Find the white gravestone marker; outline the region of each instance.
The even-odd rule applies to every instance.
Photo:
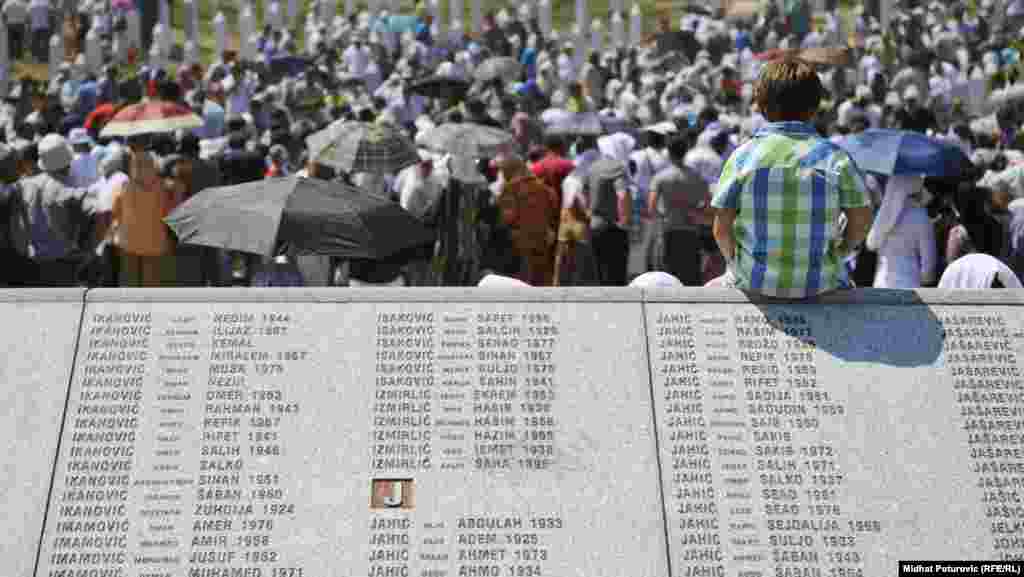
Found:
[[[600,20],[596,18],[591,22],[591,53],[600,54],[603,49],[605,30]]]
[[[7,95],[10,83],[11,70],[9,50],[8,31],[5,23],[0,20],[0,94]]]
[[[574,48],[573,53],[573,57],[574,75],[578,78],[579,73],[586,58],[586,54],[589,47],[589,39],[584,28],[578,24],[573,26],[571,34]]]
[[[226,26],[226,18],[223,12],[219,11],[214,18],[213,21],[215,48],[215,59],[221,59],[227,47]]]
[[[250,4],[247,1],[243,6],[239,18],[239,27],[240,55],[243,61],[252,61],[255,59],[254,48],[251,43],[251,39],[255,32],[255,15]]]
[[[185,40],[198,41],[199,31],[199,22],[197,0],[183,0],[183,11]]]
[[[634,2],[630,12],[630,46],[639,46],[642,41],[642,14],[638,3]]]
[[[271,26],[273,30],[282,30],[284,27],[284,15],[282,11],[280,3],[274,0],[270,3],[269,10],[269,14],[265,14],[265,21]]]
[[[465,16],[463,0],[449,0],[449,9],[448,18],[453,27],[456,20],[464,21]]]
[[[158,0],[158,22],[163,28],[164,33],[161,37],[161,43],[160,50],[165,57],[170,54],[174,41],[171,22],[171,12],[167,0]]]
[[[185,42],[183,52],[183,62],[187,65],[199,64],[200,60],[200,54],[199,49],[196,43],[190,40]]]
[[[574,24],[578,26],[583,30],[588,30],[590,21],[588,17],[588,4],[587,0],[575,0],[575,19]]]
[[[552,7],[551,0],[539,0],[538,5],[538,23],[544,36],[549,37],[551,33],[553,24],[552,17]]]
[[[472,0],[472,12],[473,32],[477,34],[481,33],[483,28],[482,24],[483,18],[481,0]]]
[[[127,12],[126,21],[126,29],[125,34],[127,45],[125,48],[133,47],[137,50],[141,50],[142,45],[141,38],[141,24],[139,10],[132,9]]]
[[[60,65],[64,60],[64,55],[61,36],[57,33],[50,36],[49,45],[49,55],[48,70],[49,78],[56,78]]]
[[[611,22],[611,28],[610,32],[611,36],[611,41],[614,47],[618,48],[622,48],[626,45],[625,24],[621,12],[616,12],[612,15]]]
[[[96,29],[90,28],[85,37],[85,50],[86,66],[90,73],[94,74],[98,72],[103,63],[101,39]]]

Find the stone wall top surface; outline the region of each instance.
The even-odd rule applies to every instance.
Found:
[[[620,287],[534,288],[529,290],[464,288],[274,288],[264,289],[240,288],[96,289],[84,293],[85,302],[381,302],[408,303],[536,302],[549,303],[567,302],[732,303],[822,305],[904,305],[927,304],[1015,306],[1024,304],[1024,291],[1004,290],[953,290],[923,289],[913,290],[861,289],[834,293],[817,298],[797,301],[763,298],[740,291],[698,288],[641,290],[636,288]],[[59,289],[31,289],[26,291],[0,290],[0,302],[7,300],[72,300],[83,293],[78,289],[63,292]]]

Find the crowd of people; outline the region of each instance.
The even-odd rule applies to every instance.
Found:
[[[543,31],[532,3],[486,15],[479,35],[440,29],[422,4],[399,27],[387,12],[307,22],[301,53],[295,28],[270,22],[254,40],[259,56],[250,62],[227,50],[207,67],[195,63],[160,66],[115,54],[98,70],[90,69],[77,41],[95,26],[107,41],[118,34],[118,11],[46,5],[45,0],[3,1],[10,56],[44,58],[41,5],[68,23],[64,60],[48,83],[18,78],[0,108],[0,286],[462,286],[503,284],[538,286],[731,286],[783,298],[801,298],[851,286],[980,288],[1019,287],[1024,268],[1024,108],[1015,101],[1024,2],[989,0],[923,5],[911,0],[887,8],[885,28],[877,5],[812,15],[807,2],[766,3],[758,13],[742,16],[691,9],[676,23],[664,16],[642,46],[579,41]],[[293,175],[342,182],[392,199],[437,233],[434,247],[413,259],[348,261],[327,255],[254,255],[179,242],[163,220],[178,206],[209,188]],[[957,147],[973,162],[967,171],[944,178],[863,172],[841,145],[841,137],[876,127],[915,131]],[[307,139],[330,124],[349,121],[392,125],[420,147],[420,161],[390,173],[342,171],[318,160]],[[192,108],[203,126],[121,138],[103,136],[104,123],[125,106],[143,100],[172,101]],[[511,142],[489,157],[468,158],[431,147],[422,136],[443,123],[469,123],[508,131]],[[841,46],[846,63],[813,62],[800,50]],[[452,91],[429,95],[410,89],[424,79],[451,80]],[[513,60],[515,74],[480,75],[497,57]]]

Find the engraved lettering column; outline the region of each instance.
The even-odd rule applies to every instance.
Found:
[[[76,410],[66,416],[69,432],[65,432],[62,450],[66,467],[59,472],[53,486],[65,489],[54,494],[55,506],[51,507],[50,554],[46,560],[50,575],[97,573],[108,567],[123,565],[128,558],[128,533],[129,523],[127,506],[146,368],[149,358],[151,319],[149,313],[94,314],[87,333],[88,349],[79,372],[79,398],[70,404]]]
[[[1019,367],[1013,339],[1023,335],[1012,335],[1003,316],[972,314],[968,315],[947,315],[941,319],[946,332],[945,359],[953,378],[953,384],[960,409],[962,428],[966,432],[972,469],[978,476],[978,486],[982,492],[982,502],[993,542],[994,560],[1024,560],[1024,379]]]
[[[525,323],[524,375],[521,380],[521,396],[520,403],[522,426],[520,441],[524,453],[520,459],[521,468],[527,470],[542,470],[550,468],[554,464],[556,421],[552,407],[557,395],[554,379],[555,367],[553,355],[558,343],[559,329],[549,313],[528,313],[523,315]]]
[[[670,530],[673,567],[685,567],[693,575],[724,576],[719,530],[719,511],[715,493],[714,478],[709,439],[704,381],[701,377],[696,350],[694,320],[688,313],[667,313],[659,315],[654,327],[656,357],[652,359],[655,379],[659,380],[664,396],[659,413],[662,423],[662,469],[671,472],[671,484],[667,483],[666,505],[673,523],[678,524]]]
[[[523,328],[518,324],[518,314],[480,313],[477,317],[478,381],[472,395],[474,420],[474,465],[477,470],[511,470],[515,456],[517,391],[519,383],[519,352]]]
[[[413,473],[432,470],[432,449],[430,444],[432,420],[432,390],[434,386],[434,370],[435,330],[433,313],[382,313],[377,316],[376,360],[377,375],[373,408],[374,422],[374,440],[371,447],[373,468],[381,474],[387,472]]]

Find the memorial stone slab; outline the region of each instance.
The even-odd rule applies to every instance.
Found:
[[[823,299],[822,304],[750,303],[738,293],[690,290],[687,297],[646,294],[645,311],[673,576],[707,575],[792,576],[872,576],[893,574],[898,561],[920,559],[1007,560],[1024,558],[1024,316],[1019,295],[924,291],[864,291]]]
[[[95,290],[88,295],[77,369],[73,380],[38,575],[60,570],[122,569],[125,574],[312,576],[317,575],[563,577],[568,575],[666,577],[667,556],[639,291],[515,292],[429,289],[256,291],[151,289],[144,291]]]
[[[84,291],[79,289],[40,289],[36,290],[0,290],[0,315],[7,327],[18,327],[0,332],[0,339],[4,352],[0,368],[0,381],[3,387],[0,422],[0,438],[6,447],[0,477],[0,500],[4,513],[0,518],[0,557],[3,561],[4,573],[10,575],[32,575],[44,516],[74,357],[82,311]]]

